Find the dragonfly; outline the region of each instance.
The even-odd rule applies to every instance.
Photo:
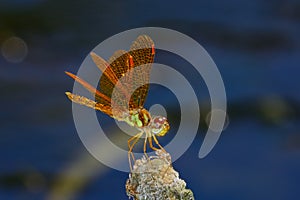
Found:
[[[95,100],[69,92],[66,92],[67,97],[73,102],[102,112],[119,121],[125,122],[129,125],[138,129],[140,132],[128,139],[128,158],[131,170],[131,158],[135,160],[133,152],[134,147],[142,136],[145,134],[143,149],[144,153],[148,158],[146,151],[148,142],[150,148],[155,151],[159,149],[165,151],[158,141],[157,136],[163,136],[169,131],[170,127],[169,123],[166,117],[162,116],[155,116],[150,114],[148,110],[143,107],[148,93],[151,68],[154,61],[155,49],[153,40],[148,35],[140,35],[132,44],[129,51],[119,50],[114,53],[108,61],[106,61],[94,52],[90,53],[92,60],[102,73],[99,83],[98,89],[95,88],[87,82],[79,77],[67,71],[65,73],[79,83],[93,95],[95,96]],[[157,146],[154,147],[153,140]]]

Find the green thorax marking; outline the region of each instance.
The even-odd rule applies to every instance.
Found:
[[[132,111],[131,112],[127,118],[126,116],[125,122],[127,122],[130,126],[134,126],[140,128],[147,126],[150,122],[151,118],[150,113],[145,109],[138,110]]]

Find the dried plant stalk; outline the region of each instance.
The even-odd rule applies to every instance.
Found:
[[[170,154],[161,150],[156,150],[156,156],[147,157],[145,156],[135,162],[133,169],[128,178],[126,184],[126,189],[127,195],[135,200],[194,200],[193,194],[191,190],[186,189],[186,185],[185,181],[179,178],[179,173],[175,171],[171,164],[171,158]]]

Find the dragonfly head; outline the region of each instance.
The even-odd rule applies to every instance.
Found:
[[[167,133],[170,128],[169,124],[166,118],[161,116],[155,116],[152,118],[151,129],[152,133],[158,136],[163,136]]]

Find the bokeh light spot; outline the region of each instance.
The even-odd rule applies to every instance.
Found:
[[[6,40],[3,43],[1,47],[1,51],[4,58],[9,62],[15,63],[19,63],[23,61],[27,55],[28,51],[27,45],[26,45],[25,41],[20,38],[16,37],[11,37]]]

